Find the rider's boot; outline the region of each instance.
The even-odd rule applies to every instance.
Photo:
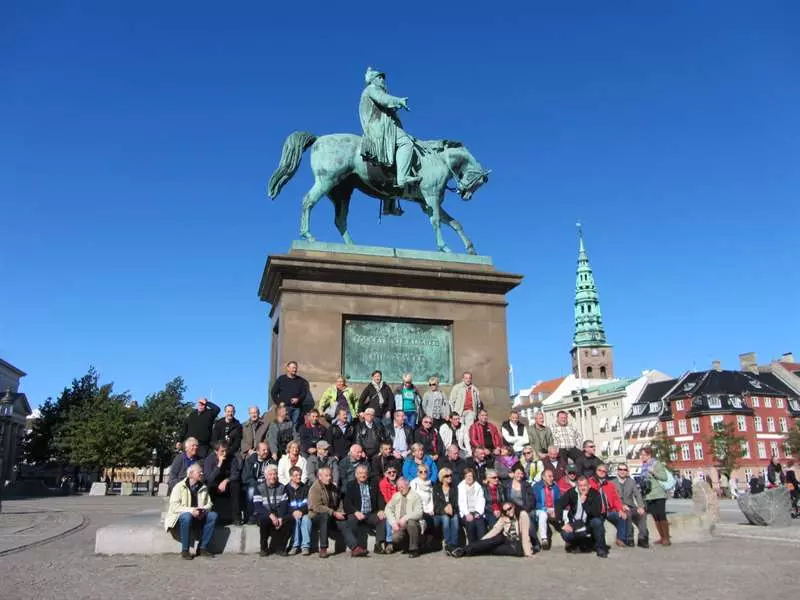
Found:
[[[383,202],[382,213],[383,215],[398,216],[402,216],[404,213],[403,209],[399,206],[398,200],[394,198],[387,198],[382,201]]]

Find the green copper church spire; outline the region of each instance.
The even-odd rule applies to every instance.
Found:
[[[585,248],[582,232],[582,226],[578,222],[579,252],[576,279],[574,318],[575,328],[573,339],[573,345],[577,347],[601,347],[607,345],[606,335],[604,330],[598,294],[593,274]]]

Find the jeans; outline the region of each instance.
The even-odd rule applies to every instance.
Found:
[[[418,416],[416,411],[409,412],[404,412],[406,417],[405,424],[409,426],[412,430],[416,430],[417,420]],[[407,442],[410,447],[410,443],[407,439]]]
[[[291,421],[294,427],[295,431],[298,429],[301,415],[301,408],[297,407],[292,407],[290,404],[288,407],[288,414]]]
[[[620,514],[615,511],[607,513],[606,517],[608,521],[615,525],[616,531],[616,539],[624,543],[627,541],[627,533],[629,524],[627,520],[620,518]]]
[[[459,516],[457,515],[450,516],[446,515],[435,515],[434,520],[437,528],[442,530],[443,539],[445,546],[458,546],[459,530]]]
[[[577,534],[574,532],[568,532],[562,529],[561,534],[563,540],[568,544],[585,542],[590,541],[594,541],[594,546],[597,551],[607,551],[608,548],[605,542],[605,529],[603,519],[595,517],[589,520],[586,524],[587,528],[587,532]]]
[[[192,514],[188,512],[182,513],[179,517],[178,522],[182,551],[188,551],[190,546],[192,525],[197,524],[202,526],[202,530],[199,549],[206,549],[212,538],[217,518],[217,513],[213,511],[209,511],[199,518],[195,518]]]
[[[310,549],[311,543],[311,535],[312,525],[311,520],[308,514],[304,514],[300,519],[293,519],[294,523],[292,542],[293,547],[297,548]]]
[[[462,524],[466,530],[467,537],[467,541],[471,543],[482,538],[486,531],[486,522],[482,516],[474,517],[472,521],[463,520]]]
[[[641,542],[647,542],[649,535],[647,524],[647,514],[639,515],[636,507],[630,506],[628,513],[629,522],[627,526],[627,538],[626,543],[631,546],[634,542],[634,524],[638,530],[638,540]]]
[[[245,516],[245,521],[249,521],[249,520],[253,514],[254,509],[253,506],[253,499],[256,490],[256,486],[248,486],[246,490]]]
[[[392,543],[393,537],[393,533],[391,525],[386,520],[385,527],[385,537],[386,543]]]

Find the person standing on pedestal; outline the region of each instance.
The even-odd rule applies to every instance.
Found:
[[[448,400],[439,388],[439,381],[438,377],[430,377],[428,383],[429,389],[424,394],[422,400],[422,412],[424,416],[432,419],[434,428],[438,430],[441,426],[448,418],[451,411]]]
[[[412,430],[416,429],[419,416],[421,412],[422,399],[415,387],[413,383],[413,378],[411,373],[405,373],[403,376],[403,385],[395,392],[395,403],[398,410],[402,410],[405,415],[405,422]]]
[[[191,412],[184,422],[179,437],[180,441],[188,438],[192,438],[196,440],[198,445],[197,453],[200,458],[205,458],[209,452],[213,426],[216,418],[220,411],[219,407],[205,398],[200,398],[197,402],[195,410]],[[182,449],[181,441],[176,444],[177,451]]]
[[[547,456],[549,447],[553,445],[553,435],[551,429],[545,425],[545,414],[539,409],[535,414],[533,424],[528,427],[528,435],[531,446],[539,459],[543,459]]]
[[[576,463],[582,454],[581,448],[582,444],[582,435],[569,421],[568,413],[562,410],[557,412],[557,423],[551,428],[553,439],[553,445],[559,449],[560,456],[565,460],[570,459]]]
[[[335,385],[331,386],[325,391],[320,399],[319,408],[320,413],[324,415],[330,423],[342,409],[347,409],[348,421],[349,422],[358,417],[358,410],[359,406],[353,390],[347,385],[346,380],[341,374],[336,378]]]
[[[289,412],[289,417],[295,429],[298,428],[306,409],[306,404],[310,399],[309,382],[297,374],[298,366],[297,361],[289,361],[286,365],[286,374],[278,376],[271,389],[271,400],[274,405],[285,404]]]
[[[266,441],[266,436],[268,425],[264,419],[260,416],[259,410],[255,405],[248,408],[249,420],[242,425],[242,439],[240,451],[243,461],[251,454],[256,452],[260,443]]]
[[[243,434],[242,425],[235,417],[235,407],[231,404],[227,404],[224,408],[224,416],[215,422],[212,429],[211,442],[212,447],[216,446],[217,442],[225,441],[231,453],[235,453],[242,445]]]
[[[468,428],[474,423],[478,412],[482,409],[483,405],[480,399],[478,388],[472,384],[472,373],[468,371],[464,371],[462,381],[453,386],[450,395],[450,405],[451,411],[456,412],[460,414],[463,425]]]
[[[368,408],[373,408],[375,412],[375,417],[385,428],[391,426],[393,414],[395,410],[395,402],[394,395],[390,387],[382,378],[382,372],[379,370],[374,370],[371,376],[371,383],[366,386],[359,397],[358,408],[358,413],[361,414]]]

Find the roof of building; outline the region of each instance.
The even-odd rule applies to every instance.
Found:
[[[544,393],[548,394],[552,394],[564,380],[565,380],[566,376],[562,376],[560,377],[537,383],[531,390],[530,395]]]
[[[800,417],[800,395],[777,376],[770,372],[760,372],[756,377],[764,384],[782,392],[788,397],[788,408],[790,416],[794,418]]]
[[[26,376],[26,373],[4,360],[0,358],[0,367],[4,367],[9,370],[19,377],[23,377]]]
[[[579,223],[579,252],[576,276],[573,347],[584,347],[608,346],[606,335],[604,328],[598,293],[588,255],[585,249],[582,231]]]
[[[800,373],[800,363],[794,362],[786,362],[780,361],[779,364],[788,371],[796,373]]]
[[[623,391],[632,383],[638,380],[638,376],[633,378],[623,378],[618,380],[614,380],[592,387],[586,389],[587,393],[593,393],[600,395]]]
[[[628,413],[625,418],[626,420],[651,419],[660,417],[663,414],[666,404],[661,401],[667,393],[668,394],[678,381],[677,379],[670,379],[663,381],[648,382],[639,396],[632,405]]]
[[[669,396],[668,400],[690,397],[695,397],[699,395],[727,395],[786,396],[786,394],[760,381],[759,376],[749,372],[711,369],[712,370],[688,373],[685,378],[681,380],[680,384]]]

